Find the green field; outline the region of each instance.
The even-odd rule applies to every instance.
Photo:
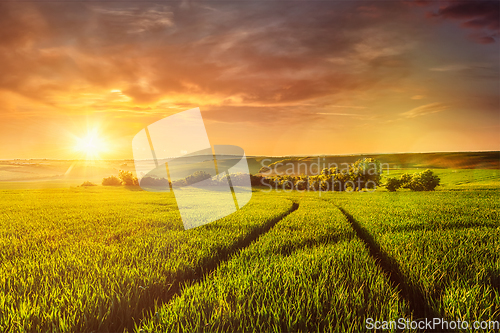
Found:
[[[265,188],[255,188],[251,202],[236,213],[213,223],[185,231],[172,194],[146,192],[134,187],[85,187],[38,189],[19,189],[7,183],[0,192],[0,332],[115,332],[274,331],[366,331],[365,320],[369,318],[388,321],[403,318],[411,320],[439,317],[449,320],[500,321],[500,176],[498,170],[464,169],[435,169],[443,183],[434,192],[413,192],[402,190],[391,194],[382,188],[374,192],[339,193],[327,192],[267,192]],[[418,169],[390,169],[390,177]]]

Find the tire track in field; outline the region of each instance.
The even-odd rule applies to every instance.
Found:
[[[200,268],[200,270],[196,272],[194,277],[189,280],[198,280],[202,279],[207,275],[214,271],[220,264],[231,259],[236,253],[247,247],[252,243],[258,240],[262,236],[267,233],[271,229],[280,221],[295,211],[299,208],[299,204],[297,202],[293,202],[292,207],[288,210],[282,214],[274,218],[267,223],[261,228],[258,228],[250,233],[243,239],[235,244],[230,250],[222,254],[213,262]]]
[[[434,311],[427,301],[423,293],[419,290],[418,286],[408,283],[398,263],[394,259],[384,252],[371,234],[354,219],[354,217],[341,207],[336,205],[338,209],[342,212],[352,226],[358,237],[362,240],[375,262],[387,277],[393,287],[397,291],[400,298],[405,300],[414,316],[413,320],[418,321],[428,319],[432,321],[432,318],[442,318],[442,315]],[[444,330],[443,332],[455,332],[455,330]],[[420,330],[418,331],[426,332],[426,330]]]
[[[214,271],[224,262],[229,260],[240,251],[247,247],[252,243],[256,241],[271,229],[279,222],[299,208],[298,202],[293,202],[292,207],[285,212],[277,216],[266,223],[261,228],[257,228],[227,250],[222,253],[215,259],[202,266],[197,267],[193,273],[179,280],[173,282],[167,291],[165,291],[165,286],[152,286],[149,291],[152,296],[145,299],[154,299],[154,301],[146,304],[142,304],[143,314],[140,318],[135,319],[131,318],[124,324],[114,327],[112,331],[122,332],[125,328],[130,332],[135,332],[135,324],[139,325],[143,319],[150,316],[155,305],[160,306],[167,303],[173,298],[182,293],[182,285],[191,282],[197,282],[202,280]]]

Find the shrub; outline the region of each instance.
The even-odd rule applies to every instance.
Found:
[[[401,175],[399,182],[399,187],[404,188],[410,188],[410,184],[413,176],[408,173],[405,173]]]
[[[395,178],[387,178],[386,184],[385,187],[386,187],[388,191],[393,192],[400,188],[400,180],[399,180]]]
[[[180,179],[172,181],[172,185],[178,187],[186,186],[188,185],[185,179],[185,178],[181,179]]]
[[[248,180],[250,177],[250,175],[249,174],[241,173],[236,173],[230,175],[232,186],[244,186],[248,184]]]
[[[440,178],[428,169],[420,173],[415,173],[412,177],[409,186],[410,189],[416,191],[431,191],[435,189],[440,183]]]
[[[259,175],[250,175],[251,181],[251,185],[254,186],[259,186],[263,185],[262,181],[264,178],[263,176]]]
[[[118,176],[118,177],[124,185],[129,186],[138,186],[139,184],[138,179],[134,176],[132,172],[128,171],[120,170]]]
[[[103,178],[102,185],[107,186],[117,186],[121,185],[121,183],[120,179],[115,176],[109,176],[111,177]]]
[[[187,176],[185,179],[186,184],[189,185],[195,184],[202,181],[209,179],[213,178],[212,177],[211,175],[204,171],[197,171],[191,175]]]
[[[147,176],[143,178],[142,177],[140,184],[142,186],[149,187],[147,186],[156,187],[169,187],[169,183],[167,179],[163,178],[158,178]]]
[[[84,186],[82,187],[89,186],[97,186],[97,185],[89,181],[85,181],[79,186]]]

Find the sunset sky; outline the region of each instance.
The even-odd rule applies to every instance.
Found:
[[[411,1],[270,1],[128,2],[0,2],[0,159],[23,158],[77,158],[82,152],[77,149],[85,137],[93,136],[100,158],[132,158],[131,142],[135,134],[151,123],[173,114],[196,107],[202,111],[211,143],[240,145],[248,155],[295,155],[405,152],[500,150],[500,64],[499,1]]]

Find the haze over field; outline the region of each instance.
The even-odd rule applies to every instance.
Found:
[[[399,169],[420,169],[424,168],[447,169],[491,169],[500,170],[500,152],[463,152],[459,153],[440,153],[352,155],[294,156],[271,157],[267,156],[246,156],[250,173],[254,175],[260,173],[263,166],[275,163],[271,171],[262,173],[261,175],[290,174],[293,170],[293,174],[318,174],[320,170],[330,165],[342,168],[343,163],[353,163],[357,160],[366,157],[372,157],[382,162],[384,167],[388,173],[397,173]],[[0,160],[0,182],[22,182],[26,184],[20,187],[53,187],[78,185],[83,181],[91,181],[100,184],[103,178],[112,175],[117,175],[120,170],[135,172],[134,160],[59,160],[37,159]],[[231,159],[226,162],[231,164]]]
[[[0,141],[0,157],[6,159],[25,158],[73,159],[78,158],[131,159],[131,139],[141,128],[164,117],[199,106],[212,144],[233,144],[242,147],[248,155],[264,156],[445,151],[496,151],[500,149],[499,94],[499,2],[482,0],[466,2],[397,1],[269,2],[168,2],[162,3],[104,2],[0,2]]]

